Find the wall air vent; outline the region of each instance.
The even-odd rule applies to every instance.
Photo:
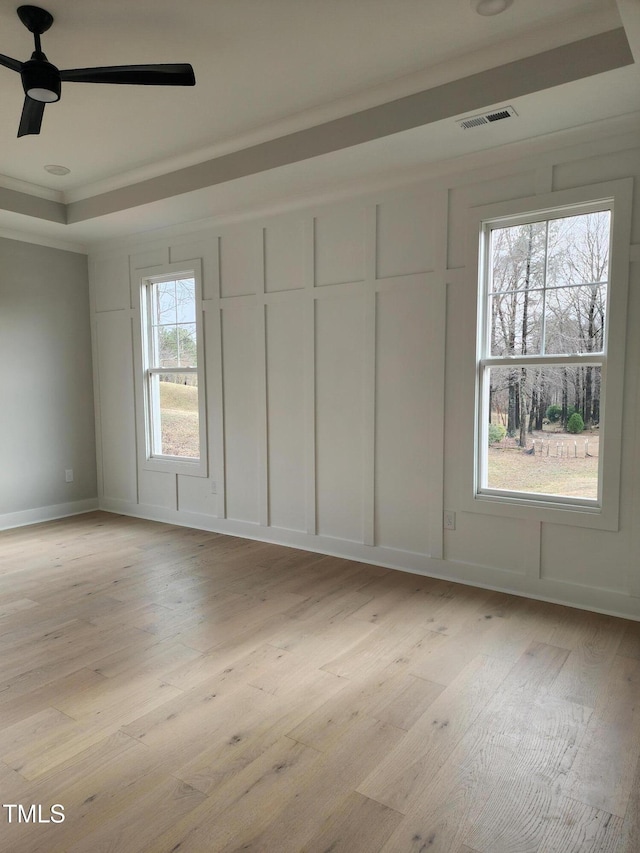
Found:
[[[516,116],[518,115],[515,109],[511,106],[507,106],[482,114],[457,120],[458,125],[464,129],[469,129],[489,124]]]

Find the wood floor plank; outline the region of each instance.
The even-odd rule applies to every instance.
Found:
[[[562,619],[563,608],[549,603],[511,597],[495,615],[502,613],[503,618],[492,619],[492,630],[485,636],[481,651],[487,655],[516,661],[533,641],[551,645],[549,637]],[[559,643],[554,643],[555,646],[562,647]]]
[[[567,658],[568,650],[534,642],[505,679],[440,772],[443,782],[467,769],[469,759],[492,748],[500,758],[484,759],[484,769],[477,773],[478,760],[470,777],[474,780],[483,779],[483,784],[466,794],[470,805],[462,819],[454,820],[448,834],[458,826],[457,833],[449,840],[464,843],[478,850],[538,851],[546,825],[557,814],[558,788],[563,782],[576,754],[577,747],[584,735],[591,710],[552,696],[548,691]],[[435,812],[447,813],[448,806],[444,801]],[[421,800],[411,802],[413,810],[419,811]],[[443,827],[439,826],[438,838],[443,839]],[[427,792],[426,796],[430,801],[434,797]],[[436,794],[441,796],[442,784]]]
[[[176,823],[154,842],[139,849],[153,851],[180,850],[180,853],[200,853],[205,850],[215,851],[224,849],[220,842],[230,838],[233,845],[239,837],[258,832],[270,823],[287,800],[295,796],[307,775],[320,758],[318,752],[284,736],[257,759],[244,768],[217,791],[215,800],[207,799],[183,820]]]
[[[234,667],[246,657],[267,646],[272,650],[280,647],[272,641],[277,632],[282,630],[282,626],[290,621],[286,615],[276,614],[266,618],[258,627],[252,626],[225,639],[193,660],[171,669],[166,675],[165,680],[169,683],[184,690],[195,688],[214,677],[229,667]]]
[[[55,708],[57,702],[82,693],[85,689],[90,688],[103,681],[105,677],[87,668],[82,668],[68,675],[55,680],[32,692],[17,695],[0,702],[0,731],[6,727],[25,719],[31,714],[51,708]]]
[[[20,614],[25,610],[39,606],[38,602],[28,598],[23,598],[4,601],[0,604],[0,620],[4,620],[8,616],[12,616],[16,614]],[[4,623],[0,622],[1,627]],[[15,618],[19,620],[19,616]],[[0,626],[0,631],[2,630]]]
[[[337,657],[353,650],[356,645],[362,643],[376,630],[374,626],[366,622],[353,620],[349,618],[333,618],[328,621],[314,617],[302,620],[289,618],[275,627],[269,639],[270,644],[282,649],[296,652],[305,656],[311,665],[318,667],[326,666]]]
[[[606,682],[606,678],[621,640],[624,629],[623,625],[610,617],[601,616],[596,614],[583,614],[582,625],[577,637],[571,643],[572,649],[565,663],[551,688],[552,693],[573,702],[593,708],[596,703],[599,691]],[[549,640],[550,644],[555,645],[553,634]],[[563,645],[561,637],[559,644]]]
[[[102,823],[115,818],[130,803],[132,798],[160,784],[166,776],[158,767],[156,759],[142,744],[117,732],[74,756],[65,763],[44,774],[29,786],[29,802],[46,803],[61,803],[65,809],[65,821],[46,831],[44,827],[35,825],[23,825],[19,834],[13,840],[12,853],[58,853],[100,827]]]
[[[546,697],[559,672],[562,668],[569,654],[567,650],[535,642],[530,644],[515,664],[510,667],[508,674],[498,686],[482,711],[481,724],[496,733],[520,736],[529,729],[533,706],[541,695]]]
[[[397,624],[377,626],[358,643],[321,667],[339,676],[349,678],[365,676],[372,673],[382,665],[386,665],[396,660],[407,662],[414,656],[419,656],[426,645],[434,641],[433,634],[422,621],[408,621]]]
[[[3,671],[0,683],[0,703],[19,695],[30,692],[85,667],[89,667],[93,661],[112,652],[128,647],[135,647],[141,638],[144,642],[147,638],[144,633],[135,628],[123,628],[107,632],[98,632],[80,646],[71,645],[63,650],[59,648],[54,652],[48,647],[43,649],[39,659],[30,658],[22,665],[12,665],[11,670]]]
[[[73,719],[83,723],[95,722],[104,726],[108,720],[114,720],[122,726],[130,719],[134,719],[147,710],[159,706],[163,706],[173,698],[182,695],[182,691],[162,681],[154,676],[140,676],[133,680],[126,675],[105,679],[77,695],[59,699],[55,707]]]
[[[484,808],[501,776],[506,773],[513,759],[517,747],[513,739],[493,735],[474,727],[452,753],[449,759],[432,775],[425,773],[405,805],[405,818],[383,848],[384,853],[399,851],[429,851],[435,853],[447,853],[458,848]]]
[[[419,694],[413,697],[413,703],[405,703],[407,679],[414,680],[406,672],[407,666],[393,662],[380,669],[374,682],[367,678],[339,679],[342,685],[340,689],[316,709],[307,714],[299,724],[288,732],[289,736],[324,752],[332,749],[359,717],[366,716],[389,724],[400,729],[406,729],[409,720],[421,716],[442,691],[442,686],[415,679],[419,684]]]
[[[197,754],[185,763],[179,763],[174,771],[174,775],[206,794],[210,794],[279,741],[317,706],[325,702],[328,695],[341,689],[340,679],[317,670],[305,676],[302,690],[292,690],[280,694],[275,698],[262,697],[252,703],[245,713],[236,713],[232,728],[221,738],[211,737],[207,745],[201,747]]]
[[[132,722],[121,728],[124,732],[149,744],[175,743],[183,738],[191,740],[194,731],[201,731],[203,738],[207,731],[218,725],[218,717],[224,719],[229,701],[239,696],[249,704],[269,695],[248,684],[247,680],[262,667],[268,667],[280,651],[267,646],[262,646],[240,661],[220,671],[210,679],[187,691],[181,691],[179,695],[160,707],[138,717]]]
[[[21,758],[26,750],[33,748],[33,744],[51,737],[54,738],[58,737],[63,733],[74,729],[74,719],[57,709],[48,707],[3,729],[0,738],[0,759],[15,770],[21,770],[15,765],[21,763]]]
[[[387,691],[380,690],[367,709],[367,713],[376,719],[407,731],[416,723],[444,690],[444,685],[428,681],[410,674],[401,673],[397,675],[391,690]]]
[[[403,818],[401,814],[383,805],[354,792],[345,799],[325,821],[318,833],[307,841],[304,846],[305,853],[352,853],[359,850],[379,850]]]
[[[437,771],[445,762],[459,741],[482,710],[490,700],[499,685],[508,674],[512,664],[478,656],[437,698],[413,726],[396,749],[385,757],[357,790],[362,794],[404,813],[417,793],[428,787],[431,780]]]
[[[515,780],[508,779],[501,782],[495,787],[488,802],[463,841],[474,849],[485,851],[509,851],[509,853],[538,853],[546,827],[550,821],[556,822],[560,819],[559,808],[555,793],[551,787],[533,777],[522,775]]]
[[[623,818],[633,789],[636,767],[640,753],[640,660],[616,657],[605,685],[602,690],[574,762],[563,787],[563,794],[606,812]]]
[[[298,604],[287,611],[287,615],[293,619],[306,621],[312,619],[325,622],[337,620],[356,613],[363,604],[371,601],[371,595],[354,588],[349,584],[332,590],[326,593],[314,595],[304,599]]]
[[[472,608],[467,619],[458,623],[459,630],[445,635],[446,642],[418,662],[412,669],[413,674],[439,683],[448,684],[465,668],[476,654],[483,654],[515,662],[533,640],[533,630],[527,630],[519,619],[511,619],[511,615],[517,610],[518,604],[516,600],[500,594],[495,594],[485,600],[481,600],[481,607]]]
[[[133,791],[129,793],[128,802],[110,820],[102,820],[98,828],[67,848],[65,853],[109,853],[113,851],[126,850],[133,842],[139,849],[159,836],[183,817],[192,813],[207,798],[197,790],[168,776],[152,788],[137,797]],[[150,821],[148,815],[154,815],[154,819]]]
[[[93,696],[86,707],[82,705],[83,697],[78,694],[79,722],[68,716],[69,724],[60,723],[58,727],[50,727],[44,732],[8,752],[4,760],[26,778],[33,780],[52,768],[67,761],[90,746],[96,744],[126,724],[130,718],[149,709],[163,706],[168,699],[176,695],[177,690],[161,682],[148,682],[139,690],[131,701],[120,696],[110,698],[109,703],[102,707]]]
[[[620,846],[620,851],[631,851],[640,850],[640,758],[636,765],[635,774],[631,789],[631,794],[629,798],[622,828]]]
[[[390,615],[392,619],[397,608],[417,594],[425,595],[430,583],[425,579],[413,576],[408,576],[397,582],[395,578],[387,574],[382,577],[371,582],[361,588],[361,592],[367,595],[368,600],[353,614],[354,618],[377,624],[383,623]]]
[[[640,624],[336,558],[213,533],[98,512],[0,533],[0,781],[4,802],[65,804],[64,824],[0,824],[0,850],[10,853],[330,853],[635,853],[640,847]]]
[[[545,853],[620,853],[619,841],[622,834],[623,819],[598,810],[577,801],[561,797],[555,819],[547,819],[547,827],[542,837],[539,850]],[[629,852],[638,848],[626,847]]]
[[[264,828],[259,832],[245,827],[243,821],[232,827],[224,816],[223,825],[233,830],[233,840],[221,850],[225,853],[242,850],[252,853],[275,850],[281,853],[295,853],[304,849],[309,840],[322,831],[328,819],[340,811],[361,780],[402,737],[403,733],[393,727],[362,717],[334,749],[321,755],[310,767],[305,778],[300,780],[295,793],[284,806],[263,820]],[[366,853],[366,847],[353,847],[353,853]]]
[[[241,635],[248,631],[257,629],[271,616],[283,613],[300,602],[300,597],[290,593],[285,593],[262,600],[245,601],[243,606],[239,606],[237,612],[228,618],[222,618],[218,620],[202,620],[198,625],[180,632],[181,642],[203,653],[234,636]]]
[[[177,668],[200,659],[202,654],[191,648],[182,644],[176,639],[172,637],[160,640],[154,639],[148,645],[142,643],[133,650],[129,649],[121,649],[105,657],[98,658],[92,666],[92,671],[109,679],[125,675],[129,677],[153,676],[166,680],[164,676],[172,672]]]
[[[621,620],[621,624],[623,628],[621,641],[617,651],[618,655],[629,658],[640,659],[640,622],[632,622]]]

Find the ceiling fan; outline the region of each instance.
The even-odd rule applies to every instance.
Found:
[[[122,84],[191,86],[196,85],[192,65],[185,63],[113,66],[60,70],[50,63],[41,48],[40,36],[50,28],[54,19],[50,13],[36,6],[22,5],[16,10],[20,20],[34,36],[35,48],[29,61],[21,62],[10,57],[0,54],[0,64],[21,74],[25,98],[17,137],[40,133],[45,104],[60,100],[62,82],[80,82]]]

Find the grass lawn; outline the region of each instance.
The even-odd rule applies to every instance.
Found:
[[[490,487],[525,492],[555,494],[574,497],[596,498],[598,481],[598,453],[599,437],[597,433],[586,433],[576,436],[565,433],[547,430],[528,436],[529,449],[533,438],[538,444],[536,455],[526,453],[515,445],[515,440],[507,439],[488,449],[488,482]],[[160,382],[162,444],[164,453],[175,456],[197,458],[199,454],[199,427],[198,396],[197,387],[169,382]],[[585,441],[588,437],[590,456],[585,456]],[[557,444],[564,444],[564,453],[559,457]],[[578,456],[574,456],[574,441],[577,442]],[[546,443],[540,455],[540,440]],[[548,456],[546,445],[550,441]]]
[[[529,449],[533,438],[537,441],[538,450],[535,455],[527,453],[507,441],[488,448],[488,483],[491,488],[514,490],[525,492],[554,494],[573,497],[596,498],[598,485],[598,463],[599,435],[586,432],[576,436],[566,433],[546,431],[528,437]],[[557,444],[564,444],[564,453],[558,457]],[[590,455],[585,456],[585,441],[588,437]],[[574,456],[574,442],[577,442],[578,457]],[[545,442],[541,456],[540,452],[540,439]],[[546,445],[550,441],[548,457]]]
[[[164,454],[183,457],[194,458],[199,458],[199,427],[198,394],[197,387],[168,382],[160,382],[160,400],[162,444]]]

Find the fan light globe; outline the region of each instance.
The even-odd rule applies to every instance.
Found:
[[[35,87],[27,90],[26,94],[32,99],[38,101],[45,103],[52,103],[59,100],[59,96],[57,93],[47,89]]]

